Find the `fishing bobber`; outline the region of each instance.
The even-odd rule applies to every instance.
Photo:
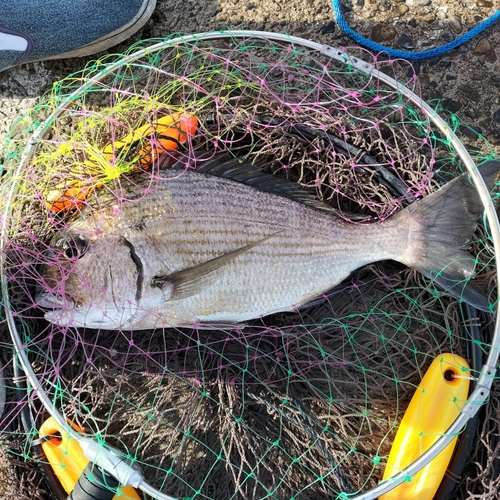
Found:
[[[84,162],[87,178],[69,180],[56,186],[45,195],[45,203],[48,209],[54,212],[62,212],[80,208],[88,197],[94,190],[102,187],[105,183],[117,178],[124,173],[129,173],[146,168],[162,153],[175,150],[196,133],[198,126],[198,121],[196,117],[188,113],[172,113],[160,117],[151,124],[144,125],[134,130],[121,139],[108,144],[100,151],[94,151]]]

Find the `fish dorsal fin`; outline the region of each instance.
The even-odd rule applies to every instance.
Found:
[[[153,277],[150,285],[164,291],[165,301],[169,301],[183,299],[196,295],[205,289],[217,278],[219,270],[234,260],[238,256],[263,243],[274,236],[279,233],[274,233],[257,241],[209,260],[196,266],[188,268],[163,276],[157,276]]]
[[[195,162],[196,172],[202,173],[227,179],[248,185],[262,192],[266,192],[293,200],[330,214],[338,214],[333,208],[319,201],[313,196],[301,189],[298,185],[284,179],[278,178],[269,173],[263,171],[256,165],[242,162],[226,153],[221,153],[211,157],[209,153],[204,152],[198,154]],[[186,162],[181,160],[171,167],[184,170],[186,167]]]

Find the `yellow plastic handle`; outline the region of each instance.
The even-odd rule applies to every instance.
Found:
[[[69,493],[73,490],[78,479],[89,462],[89,461],[84,455],[79,443],[74,439],[58,425],[51,416],[41,425],[39,433],[41,439],[46,438],[41,445],[48,460],[65,491]],[[134,488],[128,486],[119,488],[119,493],[114,495],[113,500],[142,500]],[[76,431],[84,433],[82,429],[72,422],[69,422]]]
[[[468,397],[470,380],[463,378],[456,378],[456,376],[469,376],[469,366],[466,360],[456,355],[445,353],[434,360],[418,386],[401,422],[390,452],[383,478],[387,480],[405,468],[432,446],[446,431],[459,415]],[[426,466],[410,479],[382,496],[378,500],[432,500],[443,478],[452,456],[458,436]]]

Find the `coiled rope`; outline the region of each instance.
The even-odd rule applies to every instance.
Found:
[[[338,25],[343,32],[359,44],[375,52],[380,52],[388,54],[392,58],[403,58],[409,60],[420,60],[440,56],[466,42],[478,35],[496,22],[500,17],[500,10],[493,15],[466,33],[442,46],[419,52],[412,52],[395,49],[384,46],[364,37],[352,29],[348,24],[342,12],[341,5],[341,0],[332,0],[334,14]]]

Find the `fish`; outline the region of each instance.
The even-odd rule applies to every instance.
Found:
[[[293,311],[325,294],[362,266],[384,260],[394,260],[419,271],[451,294],[487,312],[491,307],[483,291],[474,281],[475,258],[463,248],[472,235],[484,209],[478,194],[467,174],[462,174],[434,192],[381,221],[369,223],[352,223],[338,216],[333,209],[302,190],[298,185],[263,172],[261,168],[224,154],[200,153],[194,156],[179,158],[172,167],[162,170],[146,191],[139,181],[131,182],[129,191],[106,203],[99,199],[99,209],[83,209],[49,242],[41,267],[35,306],[43,308],[45,320],[60,326],[117,330],[139,330],[172,327],[218,328],[222,325],[234,326],[278,312]],[[477,168],[490,189],[494,186],[500,163],[492,159]]]

